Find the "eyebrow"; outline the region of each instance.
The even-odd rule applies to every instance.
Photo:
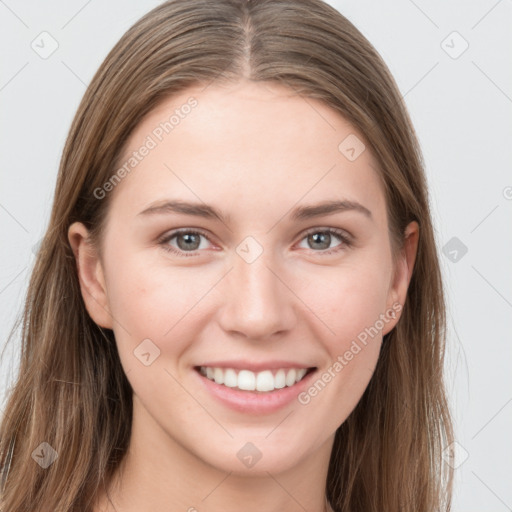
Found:
[[[137,215],[148,215],[176,213],[196,216],[211,219],[215,219],[227,224],[230,220],[230,216],[212,206],[202,203],[188,202],[180,200],[165,200],[151,205]],[[353,211],[361,213],[371,220],[373,215],[370,210],[361,204],[355,201],[345,200],[338,200],[336,201],[326,201],[313,205],[305,205],[294,208],[290,214],[291,220],[305,220],[316,217],[348,211]]]

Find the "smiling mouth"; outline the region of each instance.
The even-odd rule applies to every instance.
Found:
[[[284,368],[272,370],[265,370],[258,372],[242,369],[198,366],[194,368],[199,373],[209,380],[226,387],[246,391],[268,393],[288,387],[292,387],[303,379],[309,374],[316,370],[316,367],[308,368]]]

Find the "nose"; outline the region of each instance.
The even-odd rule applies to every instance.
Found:
[[[223,330],[231,335],[235,333],[250,340],[266,340],[279,333],[283,333],[290,330],[296,322],[296,312],[294,306],[297,300],[293,292],[293,286],[289,285],[282,267],[278,265],[264,251],[256,260],[249,263],[237,254],[234,255],[233,268],[223,281],[223,288],[221,292],[224,299],[219,321]]]

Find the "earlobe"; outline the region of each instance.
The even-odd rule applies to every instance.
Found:
[[[112,320],[109,309],[107,291],[102,265],[96,249],[90,242],[89,233],[86,227],[81,222],[75,222],[68,228],[68,240],[72,249],[75,258],[81,291],[82,295],[87,311],[95,323],[102,327],[112,329]]]
[[[406,300],[409,285],[412,275],[416,259],[419,239],[419,226],[416,221],[412,221],[406,228],[404,234],[404,243],[396,265],[393,280],[388,295],[388,308],[392,309],[398,312],[395,319],[389,323],[383,333],[384,334],[392,330],[397,323]]]

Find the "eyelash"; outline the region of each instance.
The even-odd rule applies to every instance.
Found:
[[[193,251],[181,251],[168,244],[170,241],[178,235],[184,233],[188,234],[201,235],[209,241],[211,241],[206,233],[201,230],[183,228],[172,232],[160,239],[158,243],[165,251],[184,257],[197,256],[197,250]],[[348,235],[344,231],[334,228],[314,228],[305,232],[301,239],[301,241],[309,235],[317,233],[325,233],[334,234],[342,243],[333,249],[314,251],[313,252],[318,253],[324,256],[339,252],[344,247],[348,248],[352,247],[352,242]]]

